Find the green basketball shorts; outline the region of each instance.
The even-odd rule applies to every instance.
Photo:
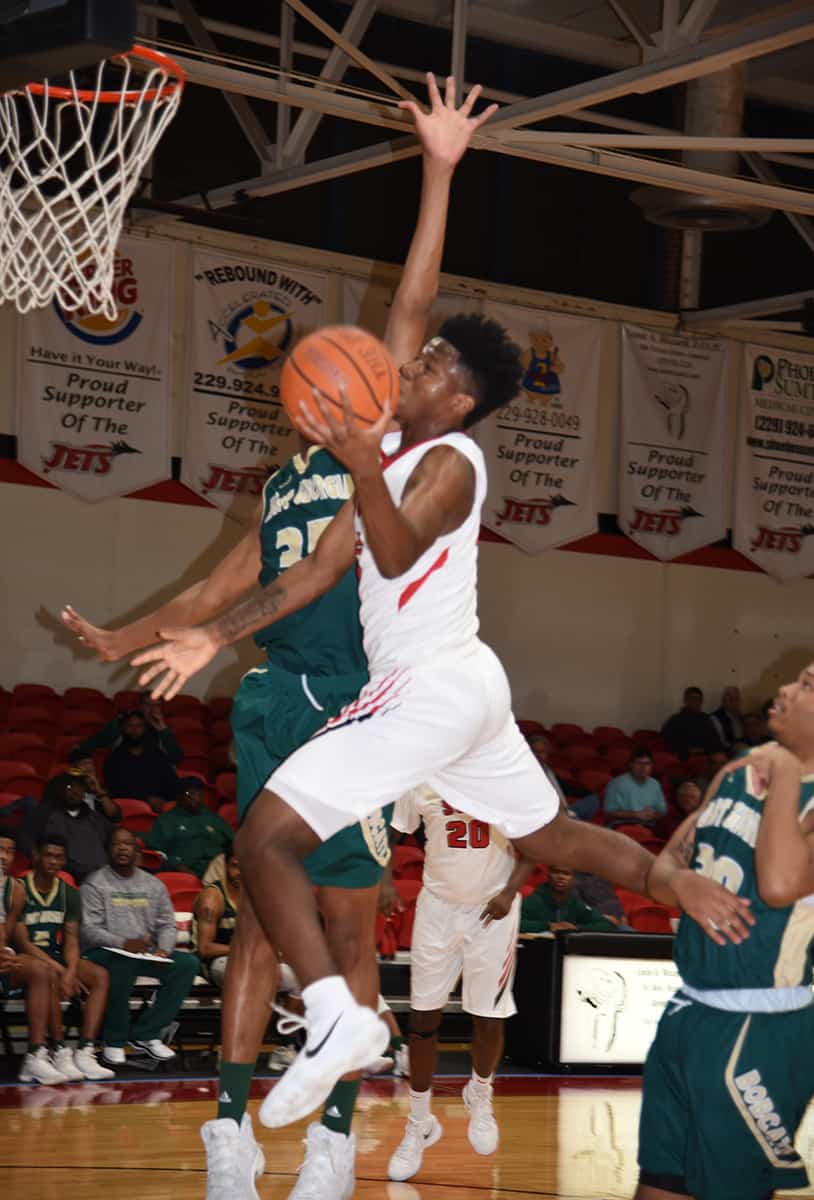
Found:
[[[298,676],[269,665],[250,671],[244,676],[234,700],[231,716],[237,765],[237,799],[239,816],[242,822],[251,804],[279,764],[303,744],[348,703],[355,699],[368,679],[366,673],[359,672],[345,676]],[[392,806],[386,811],[379,810],[357,824],[341,830],[318,848],[303,861],[313,885],[358,889],[371,887],[378,883],[390,858],[388,826],[392,811]]]

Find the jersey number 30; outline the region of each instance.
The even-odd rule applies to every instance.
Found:
[[[744,872],[740,864],[728,856],[716,857],[712,846],[706,843],[701,843],[697,845],[696,855],[697,869],[703,876],[711,878],[733,893],[737,894],[743,882]]]

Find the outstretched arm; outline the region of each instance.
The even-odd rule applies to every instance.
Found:
[[[251,527],[240,541],[207,576],[148,614],[116,630],[97,627],[86,620],[68,604],[61,614],[61,619],[80,642],[94,650],[100,660],[113,662],[154,643],[162,628],[200,624],[222,611],[255,584],[260,570],[259,524],[262,511],[259,507]]]
[[[497,105],[492,105],[476,117],[471,116],[473,107],[481,92],[480,86],[473,87],[460,109],[455,108],[455,80],[450,76],[446,82],[445,97],[441,97],[432,73],[426,75],[431,109],[427,114],[416,103],[405,101],[398,106],[412,113],[423,151],[423,176],[419,216],[401,279],[392,304],[384,340],[398,366],[414,358],[423,344],[431,308],[437,296],[452,176],[474,133],[496,112]]]
[[[170,699],[178,693],[190,677],[205,667],[221,649],[299,610],[336,585],[355,560],[355,536],[352,501],[348,501],[327,528],[313,553],[287,570],[266,588],[257,588],[248,597],[205,625],[184,629],[164,629],[158,634],[164,639],[163,643],[135,657],[132,664],[146,668],[138,678],[142,687],[151,684],[153,698]]]

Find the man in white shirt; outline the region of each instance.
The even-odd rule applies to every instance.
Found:
[[[442,1011],[461,974],[463,978],[463,1009],[473,1017],[472,1076],[462,1093],[469,1115],[468,1138],[475,1151],[486,1156],[497,1151],[499,1135],[492,1109],[492,1079],[503,1052],[504,1020],[516,1012],[512,993],[520,909],[519,890],[536,865],[528,859],[517,859],[510,843],[495,828],[452,807],[430,787],[423,784],[396,803],[392,824],[395,832],[412,834],[423,820],[426,836],[423,887],[417,902],[411,952],[410,1075],[410,1111],[403,1139],[389,1161],[388,1177],[398,1182],[412,1178],[420,1168],[424,1151],[439,1140],[443,1130],[430,1109],[437,1037]]]

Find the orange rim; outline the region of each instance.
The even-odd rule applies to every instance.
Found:
[[[165,54],[150,48],[138,45],[128,52],[117,57],[123,59],[131,57],[142,60],[150,66],[157,66],[164,70],[170,78],[158,88],[151,89],[146,92],[134,90],[124,92],[115,90],[98,92],[88,89],[76,89],[54,86],[48,83],[30,83],[25,89],[38,96],[46,96],[63,100],[70,100],[76,98],[84,102],[96,102],[106,104],[148,102],[167,99],[184,88],[185,80],[185,73],[178,63]]]

